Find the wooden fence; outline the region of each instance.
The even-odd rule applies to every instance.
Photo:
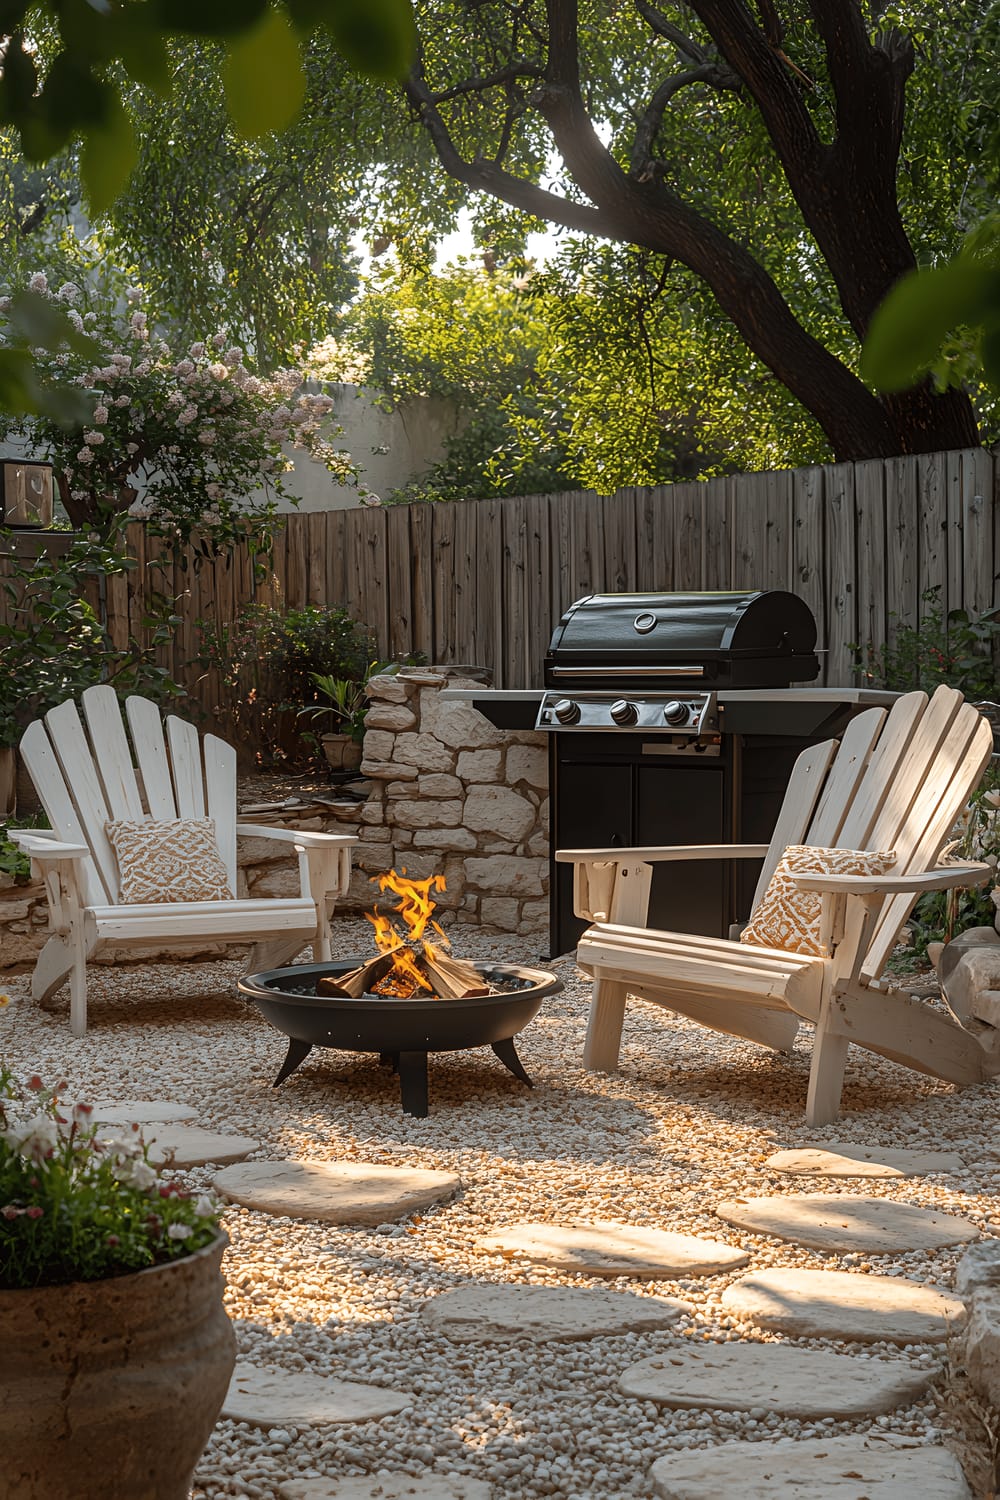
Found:
[[[207,678],[195,662],[199,617],[225,624],[247,602],[340,604],[373,629],[382,656],[421,650],[430,662],[488,665],[499,687],[540,686],[542,659],[554,625],[568,604],[589,592],[787,588],[805,597],[817,618],[826,682],[841,685],[853,681],[850,644],[889,639],[896,617],[912,625],[920,620],[925,592],[937,588],[941,605],[981,612],[997,605],[996,579],[1000,566],[1000,529],[995,522],[994,457],[980,449],[919,457],[824,466],[622,491],[608,497],[577,493],[291,515],[277,538],[265,579],[255,580],[251,557],[242,548],[227,558],[155,569],[159,586],[174,595],[182,622],[169,663],[173,674],[210,710],[225,699],[214,673]],[[149,569],[144,566],[107,586],[108,620],[116,640],[138,627]],[[152,561],[152,548],[137,525],[131,541],[141,565]]]

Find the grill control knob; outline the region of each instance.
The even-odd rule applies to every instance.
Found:
[[[569,699],[559,699],[554,705],[553,712],[556,719],[563,724],[571,724],[577,722],[580,718],[581,712],[579,704]]]
[[[663,707],[663,718],[668,724],[677,725],[686,722],[688,715],[688,706],[678,700],[670,700]]]
[[[634,724],[638,721],[639,713],[637,706],[628,700],[620,699],[611,704],[609,710],[610,716],[616,724],[625,726]]]

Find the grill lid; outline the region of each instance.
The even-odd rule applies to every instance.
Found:
[[[669,685],[671,681],[716,686],[773,686],[814,679],[820,671],[815,651],[817,626],[807,603],[790,592],[772,590],[754,592],[593,594],[571,604],[555,630],[545,662],[546,683],[587,683]]]

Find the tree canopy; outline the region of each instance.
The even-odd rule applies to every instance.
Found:
[[[418,11],[419,51],[405,94],[453,179],[533,218],[659,254],[701,280],[757,358],[813,416],[837,458],[882,456],[975,444],[978,432],[970,401],[958,388],[937,392],[928,380],[910,391],[878,397],[855,374],[860,341],[889,288],[918,263],[952,248],[964,224],[981,212],[991,185],[977,163],[991,122],[998,5],[819,0],[762,0],[755,10],[737,0],[701,0],[658,6],[646,0],[609,8],[597,0],[485,0],[471,8],[461,0],[430,0]]]

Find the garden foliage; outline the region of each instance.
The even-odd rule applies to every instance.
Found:
[[[97,1128],[90,1104],[70,1101],[66,1082],[47,1089],[37,1075],[21,1085],[6,1065],[0,1063],[0,1288],[28,1288],[123,1275],[185,1256],[209,1244],[219,1232],[219,1206],[206,1195],[193,1195],[174,1182],[162,1180],[151,1166],[138,1129]]]

